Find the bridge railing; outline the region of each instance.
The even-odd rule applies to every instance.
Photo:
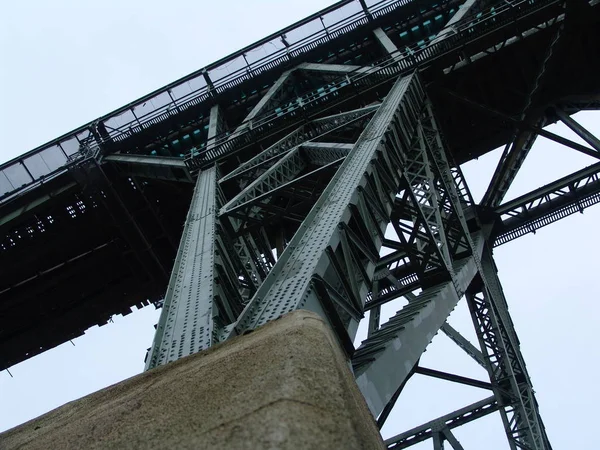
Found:
[[[204,101],[209,97],[231,88],[304,52],[309,51],[332,37],[345,33],[367,21],[367,15],[358,0],[342,0],[334,5],[231,55],[205,67],[165,87],[45,145],[29,152],[0,166],[0,201],[13,192],[40,181],[65,167],[69,160],[75,158],[81,144],[91,136],[91,131],[95,131],[100,139],[124,140],[132,134]],[[373,15],[381,15],[414,0],[366,0]]]
[[[337,37],[347,33],[367,23],[370,19],[358,0],[341,2],[333,9],[304,22],[292,29],[276,34],[267,40],[220,64],[208,66],[192,79],[170,88],[144,103],[134,106],[130,112],[126,111],[120,115],[104,121],[110,136],[116,142],[126,139],[143,128],[163,121],[171,116],[204,102],[210,98],[237,86],[248,80],[283,64]],[[384,0],[376,2],[367,2],[369,12],[372,17],[378,17],[389,13],[400,7],[410,4],[414,0]]]
[[[341,97],[345,95],[354,95],[358,92],[402,74],[408,73],[431,62],[449,52],[464,45],[493,30],[515,22],[520,16],[524,16],[535,10],[554,4],[558,4],[558,0],[519,0],[511,3],[507,2],[491,5],[488,9],[454,26],[454,32],[446,35],[430,44],[424,42],[407,46],[400,49],[366,69],[362,67],[346,73],[323,88],[308,93],[290,102],[283,111],[273,110],[257,119],[250,120],[243,131],[230,136],[225,133],[215,137],[215,145],[207,145],[207,150],[190,153],[185,160],[192,172],[208,162],[222,157],[230,152],[254,143],[258,136],[285,126],[289,122],[310,114],[310,110],[315,110],[332,96]]]
[[[34,183],[39,182],[65,168],[71,160],[76,159],[81,145],[95,136],[97,141],[108,139],[118,142],[125,139],[147,127],[160,122],[189,108],[205,101],[210,97],[235,87],[246,80],[271,69],[336,37],[349,32],[367,23],[371,19],[390,14],[400,8],[410,4],[414,0],[401,0],[365,1],[369,11],[364,11],[358,0],[343,1],[234,54],[148,96],[31,152],[0,166],[0,202],[11,193]],[[556,3],[558,0],[523,0],[514,2],[501,2],[484,14],[480,14],[474,20],[455,27],[456,32],[428,46],[422,44],[404,48],[399,52],[381,61],[368,73],[350,73],[348,77],[353,85],[382,76],[392,76],[409,71],[449,50],[463,41],[512,19],[517,15],[545,4]],[[210,150],[221,155],[241,139],[250,142],[261,127],[261,123],[254,123],[254,133],[246,132],[232,140],[222,135],[216,137],[218,144]],[[303,104],[304,108],[324,100],[318,95],[314,95]],[[208,155],[201,153],[199,157],[190,158],[192,169],[196,161],[205,160]],[[281,120],[282,115],[274,113],[260,122],[275,119]],[[330,85],[330,94],[344,86],[342,80],[338,86]],[[298,114],[292,107],[282,116]]]

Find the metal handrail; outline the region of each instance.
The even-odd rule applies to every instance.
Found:
[[[422,65],[435,59],[468,40],[513,21],[518,15],[529,13],[533,10],[557,4],[559,0],[521,0],[513,3],[504,2],[499,5],[492,5],[488,12],[454,27],[455,32],[445,36],[431,45],[425,46],[416,44],[397,51],[382,59],[373,66],[366,69],[363,67],[347,73],[328,85],[330,93],[337,92],[344,88],[351,92],[362,85],[368,85],[373,81],[379,82],[383,79],[390,79],[401,74],[411,72]],[[233,138],[227,139],[226,132],[214,138],[217,144],[196,154],[189,154],[186,160],[191,169],[198,169],[198,162],[205,162],[221,156],[241,144],[250,143],[253,135],[260,134],[263,127],[275,128],[274,122],[296,115],[300,110],[304,112],[310,108],[320,103],[321,96],[314,91],[294,100],[298,108],[290,108],[284,113],[278,113],[274,111],[264,116],[258,121],[252,120],[252,127],[248,127]]]
[[[143,126],[160,122],[171,115],[174,110],[181,112],[206,100],[212,95],[211,89],[218,94],[238,85],[248,79],[274,67],[319,45],[326,40],[332,39],[368,22],[367,12],[362,10],[298,41],[292,46],[274,52],[248,66],[219,79],[210,87],[206,87],[161,107],[108,133],[109,137],[117,142],[129,136],[129,130],[136,131]],[[449,50],[460,41],[473,36],[483,27],[486,31],[503,25],[508,20],[498,20],[510,13],[510,20],[521,13],[556,3],[558,0],[522,0],[512,3],[504,2],[490,7],[489,12],[455,27],[456,32],[445,36],[430,46],[414,45],[387,57],[378,62],[370,71],[350,72],[346,77],[353,87],[360,83],[368,82],[367,77],[386,75],[390,77],[403,72],[408,72]],[[233,139],[227,139],[226,133],[215,137],[217,144],[210,149],[200,152],[200,158],[205,159],[210,151],[222,154],[226,146],[230,148],[234,142],[239,142],[243,136],[251,131],[253,135],[269,121],[281,119],[295,113],[295,109],[280,115],[274,112],[253,123],[253,130],[247,130]],[[64,154],[66,164],[39,177],[30,176],[30,181],[3,193],[0,179],[0,198],[7,197],[10,193],[18,190],[60,170],[81,157],[63,151],[59,143],[77,137],[78,142],[89,140],[90,133],[81,128],[61,139],[54,141],[56,150]],[[370,7],[368,11],[372,17],[385,16],[400,7],[410,4],[414,0],[384,0]],[[46,145],[0,166],[0,178],[5,176],[3,170],[16,166],[21,166],[27,170],[24,160],[54,147]],[[302,108],[306,108],[317,103],[319,99],[315,93],[308,93]],[[352,3],[352,1],[344,1],[327,10],[328,14]],[[342,79],[330,85],[330,90],[337,90],[344,87]],[[100,123],[116,116],[114,112],[93,123]],[[206,67],[216,68],[222,66],[214,64]],[[169,92],[167,87],[157,93]],[[118,112],[126,111],[127,107],[121,108]],[[221,60],[223,64],[232,59]],[[493,22],[496,26],[485,26]],[[299,26],[310,22],[305,20]],[[256,44],[246,49],[256,48]],[[177,87],[176,83],[170,87]],[[311,16],[314,20],[317,16]]]

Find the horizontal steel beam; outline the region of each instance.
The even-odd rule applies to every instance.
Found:
[[[496,227],[494,246],[498,246],[517,238],[528,233],[535,233],[537,229],[541,228],[576,212],[581,212],[585,209],[600,202],[600,163],[597,163],[515,199],[499,207],[495,211],[501,220],[500,225]]]
[[[186,168],[184,161],[180,158],[159,156],[153,156],[133,154],[112,154],[102,158],[103,161],[110,162],[131,164],[140,165],[144,165],[156,167],[179,168]]]
[[[492,389],[491,383],[457,375],[435,370],[429,368],[421,367],[417,367],[414,372],[417,374],[428,376],[445,380],[459,383],[471,386],[486,389]]]
[[[498,410],[497,402],[494,395],[485,399],[460,409],[402,433],[385,440],[388,449],[403,449],[430,438],[434,431],[440,429],[442,425],[451,429],[455,428],[485,416]]]

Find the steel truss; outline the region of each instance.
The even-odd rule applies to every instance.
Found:
[[[600,162],[590,166],[501,205],[494,210],[499,219],[495,229],[494,246],[502,245],[528,233],[535,233],[538,229],[577,212],[583,213],[585,209],[600,202]]]
[[[538,134],[596,158],[600,158],[600,142],[569,116],[571,110],[596,107],[587,99],[568,99],[542,113],[532,108],[563,32],[565,14],[559,12],[524,35],[529,36],[553,26],[554,33],[518,116],[510,116],[447,90],[441,94],[511,125],[514,130],[482,202],[476,206],[460,169],[448,156],[432,104],[415,69],[443,56],[451,43],[464,45],[464,58],[445,69],[447,74],[514,43],[513,37],[483,52],[467,55],[475,24],[483,30],[497,25],[496,18],[532,7],[519,1],[469,23],[481,10],[480,2],[467,2],[434,39],[416,52],[398,48],[380,27],[372,33],[388,56],[370,67],[305,62],[280,74],[237,126],[229,128],[221,105],[211,106],[205,150],[188,154],[184,168],[180,160],[154,159],[150,168],[143,156],[110,155],[105,159],[130,174],[149,173],[166,179],[198,177],[154,341],[147,358],[147,369],[181,358],[256,328],[298,308],[314,310],[330,324],[351,361],[356,380],[380,428],[384,425],[411,376],[429,376],[492,391],[492,396],[385,441],[389,448],[405,448],[431,437],[435,449],[442,449],[446,441],[455,449],[463,449],[451,429],[499,410],[511,449],[551,449],[491,255],[490,249],[600,201],[597,164],[507,203],[501,203]],[[420,357],[437,332],[441,330],[488,372],[490,383],[419,366]],[[445,321],[465,295],[480,346],[473,345]],[[590,145],[586,147],[542,128],[559,118]],[[382,324],[381,306],[401,298],[406,305]],[[369,314],[367,338],[355,349],[354,338],[365,312]],[[385,89],[396,80],[386,96],[371,94]],[[236,167],[225,164],[237,157]]]
[[[472,213],[474,204],[460,169],[448,159],[431,104],[416,73],[398,79],[381,103],[308,121],[222,176],[218,164],[207,165],[200,171],[154,341],[147,358],[147,369],[170,362],[251,330],[299,307],[319,313],[331,326],[352,362],[356,380],[381,427],[413,374],[431,376],[491,390],[495,397],[457,412],[388,441],[390,448],[403,448],[431,436],[437,449],[447,440],[454,448],[461,448],[450,428],[499,409],[511,448],[543,449],[549,446],[498,280],[490,266],[488,238]],[[468,354],[489,371],[490,383],[419,367],[419,358],[437,331],[442,330]],[[447,324],[445,319],[466,294],[479,338],[480,350]],[[380,323],[380,305],[402,297],[409,302],[385,323]],[[369,311],[368,338],[356,349],[353,342],[364,312]],[[358,136],[353,142],[336,142],[336,136]],[[215,112],[213,120],[223,121]],[[250,114],[260,121],[260,113]],[[334,66],[327,73],[340,71]]]
[[[463,449],[451,429],[498,410],[511,449],[551,449],[492,258],[490,249],[600,201],[597,164],[507,203],[502,202],[538,134],[600,160],[600,142],[568,115],[574,110],[595,108],[593,99],[569,99],[542,112],[533,108],[565,29],[564,5],[554,0],[536,2],[517,1],[491,9],[483,2],[468,1],[428,44],[399,49],[383,28],[373,28],[373,36],[387,56],[369,66],[314,63],[305,62],[282,72],[264,87],[264,94],[232,125],[214,87],[205,143],[183,160],[114,153],[103,158],[127,175],[186,181],[198,176],[154,341],[147,356],[146,369],[165,364],[252,330],[295,309],[313,310],[329,323],[352,364],[356,380],[380,428],[384,425],[412,376],[430,376],[493,392],[492,396],[385,441],[389,448],[405,448],[431,437],[435,449],[442,449],[445,441],[455,449]],[[513,117],[443,88],[441,94],[512,126],[513,130],[481,205],[475,205],[459,166],[449,158],[431,100],[416,69],[440,63],[446,75],[549,28],[554,31],[518,114]],[[440,329],[489,373],[489,383],[420,366],[420,357]],[[479,343],[476,347],[445,321],[465,295]],[[590,146],[581,145],[542,128],[560,119]],[[477,39],[501,25],[516,28],[504,34],[504,40],[483,51]],[[519,25],[531,12],[553,10],[543,22],[523,32]],[[381,306],[401,298],[405,305],[382,324]],[[364,313],[369,315],[367,337],[356,349],[353,342]],[[461,47],[461,57],[448,57],[451,48]],[[363,2],[369,21],[374,19]]]
[[[600,160],[600,141],[570,116],[575,111],[600,108],[599,96],[570,97],[541,106],[537,103],[568,29],[569,3],[556,0],[518,0],[495,3],[478,0],[427,2],[413,10],[412,1],[388,1],[372,6],[360,0],[363,12],[303,43],[288,45],[285,33],[276,36],[286,48],[274,60],[249,65],[229,80],[214,80],[204,71],[205,88],[176,102],[169,89],[159,94],[173,101],[122,129],[112,129],[110,116],[92,124],[78,152],[69,155],[67,167],[76,177],[93,166],[103,179],[103,188],[89,203],[102,202],[150,279],[168,278],[168,268],[152,247],[152,240],[164,239],[172,251],[177,245],[138,178],[196,184],[164,300],[163,309],[146,362],[147,369],[171,362],[252,330],[299,308],[315,311],[329,323],[346,352],[360,388],[381,429],[401,397],[404,388],[413,376],[430,376],[493,392],[492,396],[386,440],[388,448],[405,448],[431,438],[435,450],[448,443],[455,449],[463,449],[451,430],[498,410],[511,449],[551,449],[492,257],[491,249],[600,202],[600,162],[508,202],[502,202],[538,135]],[[480,206],[474,203],[460,167],[452,160],[437,122],[432,93],[509,125],[511,135]],[[435,84],[425,87],[423,80],[433,72],[449,76],[524,40],[550,35],[513,116]],[[420,357],[440,330],[489,373],[489,383],[420,366]],[[363,65],[323,63],[326,53],[308,63],[299,57],[361,27],[379,47]],[[173,138],[184,121],[186,127],[207,129],[179,157],[159,155],[148,150]],[[479,340],[475,346],[445,321],[464,296]],[[142,213],[158,222],[152,234],[143,227],[139,211],[111,185],[106,168],[123,176],[119,179],[144,205]],[[585,141],[585,146],[543,129],[559,119]],[[129,153],[128,140],[146,131],[154,137],[146,154]],[[3,238],[3,247],[16,246],[21,234],[34,233],[31,224]],[[381,19],[396,8],[408,10],[405,18],[387,27]],[[403,305],[390,319],[382,318],[382,306],[394,300]],[[367,338],[355,348],[359,322],[368,314]],[[233,94],[245,80],[257,89],[237,100]],[[440,16],[444,21],[433,32],[424,26]],[[423,42],[411,34],[418,29],[431,34]],[[69,204],[66,210],[73,218],[79,213]],[[402,33],[411,33],[410,42],[402,42]],[[103,250],[110,241],[91,250]],[[148,131],[159,124],[163,131]],[[73,204],[83,211],[83,201]]]

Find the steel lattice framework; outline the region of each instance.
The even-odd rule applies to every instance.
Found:
[[[32,256],[4,273],[0,286],[0,368],[5,368],[75,336],[89,326],[137,304],[153,303],[164,308],[145,365],[149,370],[250,331],[295,309],[309,309],[321,315],[331,326],[352,363],[357,382],[379,426],[383,426],[409,378],[418,373],[489,390],[492,396],[387,440],[388,448],[405,448],[431,437],[435,450],[447,444],[462,449],[451,429],[498,410],[511,449],[551,449],[492,256],[494,248],[600,202],[600,162],[513,200],[502,201],[538,135],[600,160],[600,141],[571,117],[573,113],[600,107],[600,87],[595,77],[600,67],[600,8],[595,0],[439,1],[343,1],[146,97],[0,167],[1,258],[6,262],[17,252]],[[490,383],[421,367],[418,360],[440,329],[488,372]],[[481,204],[474,203],[459,165],[500,146],[505,148]],[[466,299],[479,342],[471,343],[445,321],[462,297]],[[547,131],[542,127],[560,120],[587,142],[585,146]],[[34,304],[45,294],[51,304],[34,319],[19,312],[26,303]],[[381,320],[381,306],[399,299],[405,304],[387,322]],[[356,348],[354,342],[360,320],[368,315],[368,337]],[[269,44],[276,49],[267,57],[251,61],[250,50]],[[78,303],[60,290],[77,278]],[[508,60],[520,60],[520,73],[503,69]],[[58,245],[65,245],[58,258],[43,259]],[[74,227],[82,237],[72,239]]]

